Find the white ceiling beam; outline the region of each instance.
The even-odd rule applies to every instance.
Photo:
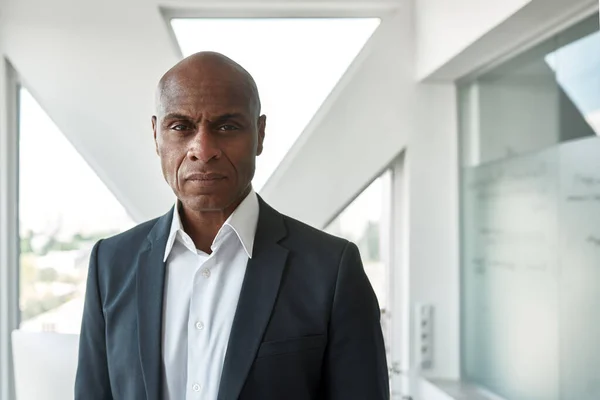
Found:
[[[417,62],[417,79],[421,81],[438,81],[445,82],[468,78],[472,75],[480,73],[491,68],[521,52],[543,41],[579,21],[589,16],[598,10],[598,2],[594,0],[530,0],[523,6],[508,14],[504,20],[484,31],[468,45],[458,48],[454,54],[445,58],[443,62],[431,63]],[[448,45],[442,37],[438,37],[440,46]],[[417,47],[421,44],[421,39],[417,38]],[[495,0],[484,0],[494,4]],[[469,13],[468,9],[461,12]],[[420,31],[427,28],[423,27]]]

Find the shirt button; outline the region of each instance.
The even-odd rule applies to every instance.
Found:
[[[201,390],[201,386],[199,384],[195,383],[192,387],[195,392],[199,392]]]
[[[210,277],[211,273],[209,269],[208,268],[204,268],[201,272],[202,276],[207,279]]]
[[[196,329],[201,330],[205,329],[204,328],[204,324],[202,322],[198,321],[195,325]]]

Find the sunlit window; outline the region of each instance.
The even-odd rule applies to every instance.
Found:
[[[380,23],[379,18],[321,18],[317,19],[300,18],[292,19],[172,19],[172,26],[184,57],[199,51],[215,51],[225,54],[246,68],[255,79],[261,96],[263,111],[267,116],[267,129],[264,153],[258,158],[256,174],[253,183],[256,190],[260,190],[302,132]]]
[[[391,205],[391,173],[388,171],[378,178],[367,188],[328,225],[325,230],[331,234],[345,238],[355,243],[359,248],[365,271],[377,296],[382,313],[382,326],[386,340],[387,347],[389,352],[389,333],[390,335],[388,285],[390,280],[389,273],[390,226],[389,225]]]
[[[597,50],[600,45],[600,31],[597,31],[562,47],[546,55],[544,59],[556,75],[556,79],[561,88],[566,94],[598,136],[600,134],[600,75],[597,71],[600,67],[600,54]]]
[[[61,133],[57,127],[25,88],[21,88],[19,104],[19,157],[20,289],[20,301],[21,329],[33,331],[52,331],[64,333],[78,333],[80,329],[86,276],[91,248],[98,239],[120,232],[132,226],[133,222],[121,205],[80,155]]]

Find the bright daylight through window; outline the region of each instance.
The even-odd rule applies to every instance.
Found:
[[[390,259],[388,255],[390,243],[390,229],[389,222],[391,211],[391,172],[387,171],[372,183],[326,227],[326,231],[337,236],[343,237],[357,244],[359,248],[365,271],[372,285],[380,306],[382,314],[382,326],[388,351],[390,343],[389,338],[391,326],[389,322],[390,304],[388,292]]]
[[[133,222],[124,209],[81,156],[60,132],[57,127],[25,88],[21,88],[19,106],[19,143],[20,153],[19,176],[20,270],[20,295],[21,329],[32,331],[51,331],[63,333],[79,333],[83,308],[83,297],[91,248],[98,239],[120,232],[132,226]]]
[[[199,51],[216,51],[226,55],[246,68],[255,79],[261,96],[262,110],[267,116],[267,126],[264,153],[258,158],[257,169],[253,183],[255,189],[260,190],[269,178],[368,40],[380,23],[379,18],[312,18],[272,19],[174,19],[171,23],[184,57]]]

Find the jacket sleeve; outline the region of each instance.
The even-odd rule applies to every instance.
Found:
[[[89,266],[79,346],[78,364],[75,385],[75,400],[112,400],[106,352],[105,331],[105,322],[98,282],[98,257],[101,241],[94,246],[91,254]]]
[[[331,314],[327,348],[324,363],[324,383],[327,400],[388,400],[390,396],[387,364],[380,319],[380,310],[376,297],[364,270],[358,249],[354,244],[348,243],[342,255],[340,262]]]

